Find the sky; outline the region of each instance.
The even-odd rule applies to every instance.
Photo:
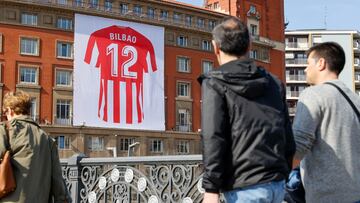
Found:
[[[360,0],[284,0],[285,8],[285,21],[289,23],[286,30],[303,29],[309,29],[350,30],[356,30],[360,31]],[[198,6],[203,6],[203,0],[177,0],[182,2],[192,4]]]

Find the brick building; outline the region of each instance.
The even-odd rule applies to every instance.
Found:
[[[211,30],[223,17],[229,14],[238,16],[248,23],[253,39],[250,56],[280,78],[284,80],[284,45],[283,2],[279,1],[269,3],[257,0],[247,1],[231,1],[233,5],[226,6],[225,1],[206,1],[206,9],[172,1],[138,0],[134,1],[126,0],[36,0],[29,1],[21,0],[2,0],[0,4],[0,106],[4,94],[9,91],[22,90],[30,93],[33,99],[31,115],[49,134],[57,139],[61,157],[67,157],[80,152],[92,157],[101,156],[126,156],[129,152],[133,155],[158,155],[191,154],[200,153],[200,111],[201,97],[200,86],[196,79],[200,74],[217,66],[216,58],[212,52],[211,41]],[[73,96],[74,44],[74,19],[76,13],[154,25],[165,28],[164,66],[165,106],[165,131],[130,130],[72,125]],[[229,13],[229,7],[233,9]]]
[[[261,65],[278,76],[281,80],[285,81],[284,66],[285,62],[284,57],[284,49],[285,51],[284,42],[285,37],[284,30],[284,1],[280,0],[269,1],[257,0],[252,0],[248,1],[242,0],[206,0],[204,4],[206,8],[216,11],[239,17],[240,19],[245,20],[249,28],[249,30],[253,38],[253,42],[250,54],[251,57],[257,59],[259,65]]]

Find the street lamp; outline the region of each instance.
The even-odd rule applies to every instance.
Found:
[[[113,157],[117,157],[117,148],[115,147],[107,147],[106,149],[110,151],[112,151],[113,155]]]
[[[130,157],[131,149],[135,147],[135,146],[141,144],[139,142],[135,142],[131,144],[128,146],[128,157]]]

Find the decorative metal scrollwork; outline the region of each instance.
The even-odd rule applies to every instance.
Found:
[[[155,162],[153,163],[129,165],[125,164],[121,165],[101,164],[95,164],[90,163],[77,166],[80,170],[79,175],[80,179],[79,188],[79,202],[84,203],[113,202],[117,203],[134,202],[163,203],[200,203],[203,198],[204,189],[201,187],[202,183],[202,172],[201,168],[198,164],[182,163],[184,164],[174,163],[160,164]],[[70,169],[63,166],[63,175],[71,189],[71,179],[65,177],[69,177]],[[86,161],[81,162],[86,163]]]

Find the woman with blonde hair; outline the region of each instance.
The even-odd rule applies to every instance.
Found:
[[[19,91],[15,93],[11,92],[5,95],[3,101],[3,114],[8,119],[7,123],[1,123],[0,128],[0,156],[3,156],[8,146],[10,146],[12,157],[12,163],[13,171],[16,181],[16,190],[0,200],[0,202],[43,203],[53,202],[58,203],[71,202],[69,194],[62,176],[57,147],[55,140],[46,134],[37,123],[33,121],[29,115],[31,104],[31,97],[26,93]]]

